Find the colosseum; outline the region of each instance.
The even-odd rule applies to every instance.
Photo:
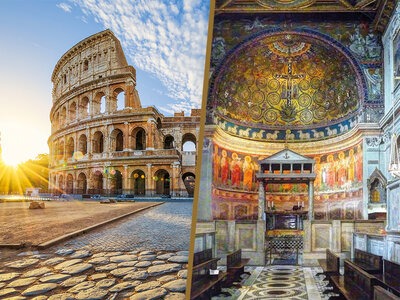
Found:
[[[168,195],[175,197],[193,196],[197,144],[200,119],[200,110],[192,109],[190,116],[185,116],[183,112],[170,117],[164,116],[154,106],[142,107],[136,86],[136,69],[128,64],[119,41],[109,29],[89,37],[78,43],[62,56],[56,65],[51,78],[53,85],[53,103],[50,115],[52,128],[48,143],[50,151],[49,189],[53,194],[61,194],[141,195],[145,196]]]

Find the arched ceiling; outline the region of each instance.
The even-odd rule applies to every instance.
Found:
[[[219,70],[216,75],[212,93],[212,101],[216,112],[220,117],[236,124],[251,128],[282,129],[311,129],[340,123],[354,116],[364,99],[362,77],[348,52],[335,43],[320,36],[309,33],[291,31],[289,32],[275,32],[262,34],[244,43],[233,51]]]

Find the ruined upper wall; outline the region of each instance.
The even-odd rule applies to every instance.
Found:
[[[64,54],[57,63],[53,72],[51,79],[53,83],[53,103],[62,96],[78,86],[97,80],[114,75],[123,74],[129,74],[132,79],[134,85],[136,85],[136,70],[128,64],[119,41],[109,29],[90,36],[78,43]]]

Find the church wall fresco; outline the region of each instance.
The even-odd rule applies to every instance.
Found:
[[[346,132],[352,129],[360,118],[365,122],[376,122],[374,113],[364,117],[365,112],[383,107],[382,86],[382,47],[379,40],[366,23],[359,21],[332,21],[310,22],[302,20],[279,22],[271,17],[256,16],[245,18],[217,18],[214,25],[208,104],[210,108],[214,108],[214,116],[209,112],[207,122],[217,124],[223,129],[233,135],[249,139],[283,141],[283,140],[304,141],[329,138]]]
[[[316,179],[314,184],[315,188],[314,206],[315,214],[315,219],[345,219],[349,220],[362,219],[363,201],[362,183],[363,171],[362,142],[356,145],[338,152],[320,154],[311,156],[316,162],[315,167]],[[212,187],[212,204],[213,218],[222,220],[233,219],[257,219],[258,195],[258,186],[255,176],[259,169],[258,161],[265,158],[251,154],[231,151],[214,144],[212,164],[213,164]],[[304,202],[305,209],[308,210],[307,184],[267,184],[266,189],[266,203],[274,203],[277,210],[291,210],[293,206]]]

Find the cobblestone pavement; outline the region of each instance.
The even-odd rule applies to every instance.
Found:
[[[71,299],[130,299],[134,300],[147,299],[183,299],[186,286],[187,267],[192,207],[193,202],[174,202],[164,204],[144,211],[68,241],[60,245],[41,251],[27,251],[7,257],[0,262],[0,299],[66,300]]]
[[[37,300],[76,299],[130,299],[134,300],[145,299],[184,299],[186,284],[188,251],[175,252],[155,251],[105,252],[93,253],[86,248],[75,250],[63,247],[52,253],[25,252],[20,254],[13,260],[0,262],[0,299],[33,299]]]
[[[168,202],[158,206],[144,211],[115,223],[108,225],[97,230],[79,237],[73,239],[65,243],[66,247],[77,249],[88,245],[92,251],[124,251],[153,249],[174,251],[185,250],[189,250],[192,209],[193,202]]]

